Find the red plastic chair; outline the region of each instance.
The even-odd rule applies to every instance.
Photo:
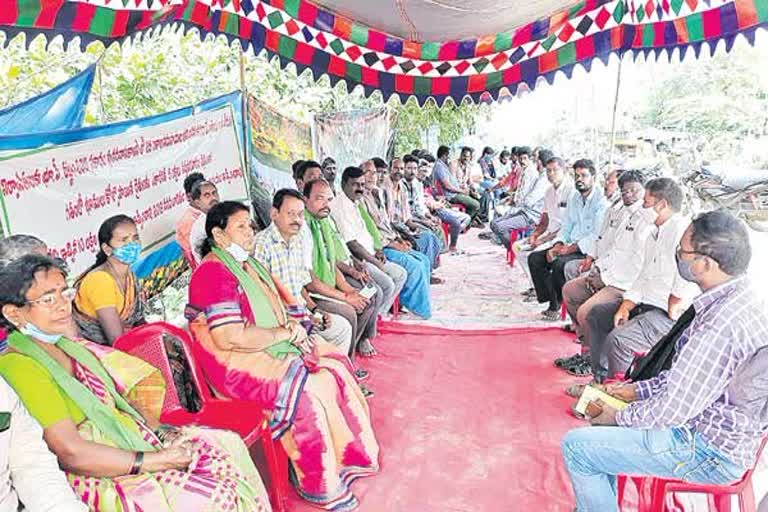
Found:
[[[286,512],[287,460],[281,445],[272,439],[268,420],[263,409],[254,402],[222,399],[214,397],[194,356],[195,346],[188,332],[165,322],[157,322],[143,325],[125,333],[115,341],[114,347],[144,360],[160,370],[166,382],[167,390],[161,417],[162,422],[178,426],[197,425],[236,432],[240,435],[246,445],[250,448],[258,441],[263,451],[271,484],[268,489],[272,506],[276,512]],[[195,413],[182,408],[165,347],[165,336],[172,336],[180,341],[189,368],[191,379],[200,398],[201,409]]]
[[[739,512],[757,512],[754,489],[752,482],[754,468],[745,472],[740,480],[730,485],[698,484],[675,479],[651,477],[650,488],[650,503],[646,503],[642,492],[639,493],[641,498],[638,507],[638,512],[667,512],[666,497],[668,493],[678,492],[685,493],[705,494],[709,495],[709,500],[717,512],[731,512],[731,496],[738,495]],[[761,443],[756,460],[759,461],[765,447],[768,437],[765,437]],[[633,476],[639,491],[643,483],[637,484],[637,480],[642,480],[646,478]],[[621,486],[620,479],[617,485]]]

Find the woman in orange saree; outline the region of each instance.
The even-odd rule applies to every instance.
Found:
[[[213,207],[207,218],[203,261],[191,278],[187,315],[191,329],[199,345],[200,361],[209,383],[217,394],[228,397],[255,401],[271,412],[271,426],[274,438],[280,440],[291,461],[291,479],[300,496],[312,503],[328,510],[343,511],[355,509],[359,503],[348,486],[353,479],[378,472],[378,446],[371,424],[368,406],[355,379],[347,356],[338,352],[333,346],[308,336],[304,327],[286,311],[296,302],[261,264],[248,256],[255,240],[248,209],[237,202],[223,202]]]

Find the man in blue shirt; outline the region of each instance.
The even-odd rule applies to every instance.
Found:
[[[543,319],[549,321],[557,321],[562,300],[562,289],[565,282],[564,266],[567,262],[576,259],[583,259],[588,250],[593,246],[598,236],[608,204],[601,188],[595,186],[595,168],[592,160],[582,159],[574,163],[574,181],[576,190],[569,198],[562,227],[554,245],[550,248],[532,253],[529,257],[529,265],[538,303],[549,303],[549,307],[542,312]]]
[[[463,205],[467,214],[471,217],[473,224],[479,225],[479,221],[477,217],[481,210],[479,201],[469,196],[469,189],[459,184],[456,178],[451,172],[448,164],[450,156],[450,149],[446,146],[439,146],[437,154],[437,159],[433,171],[434,182],[440,195],[444,195],[450,203]]]

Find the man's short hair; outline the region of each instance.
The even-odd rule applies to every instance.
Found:
[[[530,157],[532,153],[532,151],[530,147],[526,146],[516,147],[516,155],[519,156],[526,155]]]
[[[413,163],[414,163],[418,164],[419,160],[414,156],[410,154],[408,154],[403,156],[402,160],[404,164]]]
[[[562,158],[554,156],[551,157],[546,160],[545,165],[549,165],[550,163],[554,163],[556,164],[558,168],[564,169],[565,165],[565,163]]]
[[[183,186],[186,194],[191,194],[192,189],[196,182],[205,181],[205,178],[203,174],[199,172],[195,172],[190,174],[184,179]]]
[[[300,168],[304,162],[304,160],[297,160],[291,165],[292,171],[292,175],[294,179],[294,180],[299,179],[298,174]]]
[[[664,199],[674,211],[678,212],[681,210],[683,202],[683,193],[682,189],[674,180],[664,177],[653,179],[647,182],[645,186],[646,190],[655,198],[659,200]]]
[[[378,157],[375,157],[370,160],[374,163],[374,166],[378,169],[382,168],[386,168],[388,167],[386,163],[382,158]]]
[[[596,169],[594,164],[591,159],[580,159],[573,163],[573,170],[580,169],[584,169],[588,170],[592,176],[596,176]]]
[[[211,186],[215,189],[217,188],[215,184],[206,180],[198,181],[193,185],[189,195],[192,200],[196,200],[200,198],[202,194],[202,188],[205,186]]]
[[[324,159],[323,158],[322,166],[323,168],[330,164],[336,164],[336,163],[335,159],[329,156]]]
[[[499,156],[500,158],[506,156],[508,159],[511,155],[510,150],[504,149],[500,152]]]
[[[717,261],[721,270],[730,276],[737,276],[743,274],[747,271],[751,258],[752,253],[748,231],[744,223],[726,210],[716,210],[701,214],[694,219],[691,225],[692,231],[691,239],[694,251]]]
[[[460,154],[462,154],[466,152],[473,153],[474,153],[474,149],[471,147],[467,146],[463,146],[460,151]]]
[[[302,194],[297,190],[288,188],[284,188],[277,191],[274,196],[272,203],[272,207],[278,210],[280,210],[284,202],[287,197],[291,197],[299,200],[304,202],[304,198]]]
[[[353,179],[357,178],[362,177],[365,173],[360,167],[350,166],[343,171],[341,180],[341,184],[344,185],[349,179]]]
[[[437,158],[439,159],[449,155],[450,153],[450,149],[448,146],[442,145],[438,148],[437,153]]]
[[[330,184],[326,180],[322,178],[317,178],[305,183],[303,192],[304,198],[308,199],[310,196],[315,186],[319,184],[324,184],[330,188]]]
[[[322,169],[322,166],[318,162],[311,160],[301,161],[301,163],[298,167],[294,175],[294,179],[299,180],[303,180],[307,170],[311,168],[317,168]]]
[[[555,156],[553,152],[549,150],[545,149],[541,149],[538,154],[538,158],[542,165],[546,165],[546,162]]]
[[[637,183],[643,186],[645,185],[646,181],[645,175],[641,171],[637,170],[626,170],[624,171],[618,171],[618,184],[620,188],[621,188],[630,183]]]

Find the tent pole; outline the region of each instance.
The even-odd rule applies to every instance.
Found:
[[[248,193],[250,196],[251,175],[250,154],[250,150],[248,142],[249,139],[248,99],[245,74],[245,54],[242,45],[238,45],[239,49],[239,65],[240,77],[241,99],[241,108],[243,135],[241,142],[243,145],[244,171],[245,180],[248,187]]]
[[[620,92],[622,65],[622,54],[619,54],[619,61],[617,73],[616,86],[615,93],[612,116],[609,158],[609,172],[613,168],[614,158],[614,150],[616,134],[616,130],[617,110]]]

